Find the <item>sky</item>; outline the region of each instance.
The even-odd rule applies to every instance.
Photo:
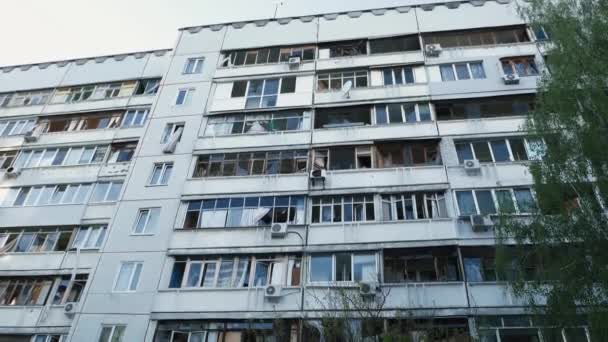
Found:
[[[42,62],[156,49],[173,48],[177,38],[177,28],[243,20],[253,20],[273,17],[276,8],[278,17],[298,16],[312,14],[404,5],[412,0],[283,0],[280,6],[278,0],[76,0],[0,0],[2,4],[0,15],[0,35],[2,43],[0,53],[0,66],[36,63]]]

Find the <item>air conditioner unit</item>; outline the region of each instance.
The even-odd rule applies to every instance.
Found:
[[[264,290],[264,294],[266,298],[277,298],[281,297],[282,287],[278,285],[267,285]]]
[[[494,223],[491,218],[491,217],[484,215],[470,215],[469,219],[472,227],[473,232],[484,232],[489,230],[494,224]]]
[[[520,80],[519,76],[516,74],[506,74],[508,75],[503,75],[503,78],[504,84],[508,85],[519,84]]]
[[[293,57],[289,57],[288,62],[290,68],[296,68],[300,65],[301,61],[301,57],[297,56],[291,56]]]
[[[359,283],[359,291],[360,295],[365,296],[375,296],[378,291],[379,293],[379,286],[377,283],[367,282],[361,282],[363,283]]]
[[[21,170],[18,169],[14,167],[10,167],[6,169],[6,171],[5,176],[8,178],[14,178],[18,177],[21,173]]]
[[[427,44],[425,47],[425,52],[426,56],[433,57],[437,57],[441,54],[442,50],[442,48],[440,44]]]
[[[66,314],[68,316],[73,316],[76,312],[78,309],[78,303],[74,302],[68,302],[70,303],[66,303],[64,307],[64,314]]]
[[[312,170],[310,174],[310,179],[316,180],[320,180],[320,179],[324,180],[327,176],[327,171],[324,169],[315,169],[317,170]]]
[[[287,224],[285,223],[274,223],[271,227],[271,238],[282,238],[286,236],[287,234]]]
[[[464,160],[464,170],[468,172],[479,171],[481,167],[480,168],[480,163],[478,160],[474,159],[467,159],[469,160]]]

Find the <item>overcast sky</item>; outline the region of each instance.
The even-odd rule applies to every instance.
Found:
[[[183,27],[233,21],[266,18],[274,16],[277,0],[72,0],[0,0],[2,4],[0,14],[0,66],[24,64],[109,54],[165,48],[172,48],[177,37],[177,29]],[[408,2],[408,0],[283,0],[284,4],[279,6],[277,15],[281,17],[381,7],[397,6]]]

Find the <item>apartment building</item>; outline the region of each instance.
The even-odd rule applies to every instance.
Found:
[[[475,337],[487,342],[552,341],[589,341],[584,320],[548,337],[539,317],[529,316],[524,302],[512,295],[494,265],[493,215],[504,210],[523,217],[537,205],[526,166],[542,156],[543,142],[521,132],[526,113],[531,109],[549,38],[542,28],[528,26],[518,15],[514,0],[429,1],[407,0],[399,7],[182,28],[175,49],[41,64],[0,68],[0,341],[198,342],[269,341],[323,341],[323,319],[337,308],[336,294],[374,304],[381,319],[370,322],[353,310],[343,314],[362,341],[375,341],[382,330],[397,329],[414,341],[467,341]],[[529,265],[532,273],[543,267],[541,262]]]

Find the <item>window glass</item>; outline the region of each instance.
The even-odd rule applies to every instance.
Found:
[[[462,64],[455,64],[456,73],[458,77],[459,80],[463,80],[470,79],[470,77],[468,67],[466,63]]]
[[[472,75],[474,79],[485,79],[486,77],[482,62],[475,62],[473,63],[469,63]]]
[[[499,162],[510,161],[509,151],[508,150],[507,145],[505,140],[496,140],[490,142],[491,147],[495,162]]]
[[[487,142],[483,141],[484,142],[476,142],[472,143],[475,154],[476,159],[480,161],[481,162],[492,162],[492,156]]]
[[[514,189],[514,192],[518,207],[520,213],[528,213],[533,212],[536,208],[536,203],[533,197],[530,189]]]
[[[332,281],[332,255],[318,255],[316,256],[311,256],[310,282],[328,282]]]
[[[479,213],[483,215],[494,214],[496,213],[496,209],[494,203],[491,190],[476,190],[475,193],[479,209]]]
[[[465,143],[456,143],[455,145],[459,162],[459,163],[463,164],[465,160],[470,160],[474,159],[471,147],[471,144],[467,142],[463,142]]]
[[[378,281],[378,277],[376,269],[376,259],[375,254],[354,254],[353,257],[353,265],[354,281],[361,282],[371,282]]]
[[[352,281],[351,258],[351,253],[339,253],[335,255],[336,281]]]
[[[509,141],[514,161],[519,161],[528,160],[528,158],[525,146],[524,139],[522,138],[510,138]]]
[[[495,193],[497,200],[499,209],[501,213],[514,213],[515,211],[515,207],[510,190],[496,190]]]
[[[452,65],[451,64],[449,65],[442,65],[440,66],[440,70],[443,82],[444,81],[455,81],[456,79],[453,69]]]
[[[460,213],[461,216],[472,215],[477,213],[473,197],[472,191],[457,191],[456,193],[457,201]]]
[[[296,77],[283,77],[281,83],[281,93],[293,93],[295,92],[296,84]]]

